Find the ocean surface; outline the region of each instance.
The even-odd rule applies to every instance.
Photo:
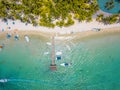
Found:
[[[66,40],[62,41],[58,40],[55,41],[56,48],[56,52],[60,50],[62,51],[62,60],[54,60],[57,65],[57,71],[54,71],[54,72],[50,70],[51,58],[50,59],[51,53],[51,46],[47,45],[46,43],[52,41],[49,39],[39,37],[41,36],[31,37],[30,39],[30,43],[25,42],[25,40],[20,38],[21,39],[17,41],[10,39],[11,40],[4,39],[0,39],[0,44],[4,43],[4,47],[0,52],[0,79],[8,79],[8,82],[4,83],[0,83],[0,90],[120,90],[120,35],[119,33],[117,34],[113,34],[100,36],[90,37],[83,39],[70,40]],[[68,67],[63,67],[59,65],[64,62],[68,62],[72,63],[72,66]],[[44,53],[48,52],[48,54],[47,55]]]
[[[108,11],[105,7],[105,3],[108,2],[113,1],[111,0],[98,0],[98,2],[100,9],[106,12],[114,14],[120,13],[120,2],[119,4],[118,0],[113,0],[114,2],[114,8],[113,8],[109,10]]]

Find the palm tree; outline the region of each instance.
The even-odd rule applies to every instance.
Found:
[[[100,15],[97,15],[96,21],[97,21],[101,22],[103,19],[104,15],[102,14],[98,14]]]
[[[10,19],[18,19],[24,22],[26,22],[33,23],[35,25],[40,23],[39,25],[50,27],[54,27],[55,25],[53,21],[57,19],[59,21],[55,23],[57,24],[56,25],[60,26],[60,27],[74,24],[74,22],[73,18],[69,18],[69,16],[72,12],[72,14],[76,19],[80,21],[84,21],[85,20],[90,21],[92,20],[92,16],[99,8],[97,2],[97,0],[93,0],[91,3],[90,0],[57,0],[0,0],[0,12],[1,10],[0,17],[4,18],[5,17],[6,17]],[[38,17],[38,20],[35,19],[36,16],[40,17],[40,21]],[[16,2],[20,2],[20,4],[18,3]],[[35,24],[34,23],[37,23]]]

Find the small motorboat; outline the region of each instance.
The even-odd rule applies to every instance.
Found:
[[[60,65],[65,67],[70,66],[73,64],[71,63],[61,63]]]
[[[61,60],[62,59],[60,55],[57,55],[56,58],[56,60]]]
[[[61,57],[62,53],[61,51],[57,51],[56,54],[56,60],[61,60],[61,59],[62,55]]]
[[[29,42],[30,41],[28,36],[26,34],[25,37],[26,42]]]
[[[0,79],[0,83],[3,83],[8,82],[8,79]]]

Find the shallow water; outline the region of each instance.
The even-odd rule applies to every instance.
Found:
[[[62,50],[63,54],[62,56],[62,60],[58,61],[56,60],[57,67],[57,71],[54,72],[50,71],[49,67],[51,62],[50,55],[51,54],[45,55],[44,56],[44,52],[51,52],[51,47],[45,43],[50,41],[42,38],[35,38],[31,38],[31,42],[27,43],[23,40],[16,41],[12,40],[9,40],[5,42],[5,47],[4,48],[0,53],[0,79],[8,78],[8,82],[4,84],[0,83],[0,90],[119,90],[120,86],[120,77],[119,79],[120,73],[119,71],[120,65],[120,34],[114,34],[112,35],[108,35],[101,37],[91,38],[78,40],[77,42],[71,41],[56,41],[56,51],[61,50]],[[68,67],[61,67],[60,64],[64,62],[72,62],[72,66]],[[4,43],[1,39],[0,44]],[[67,47],[69,46],[70,48]]]
[[[98,2],[100,9],[104,11],[109,13],[116,14],[120,12],[120,3],[117,2],[117,0],[113,0],[114,2],[114,8],[110,10],[107,10],[105,7],[105,3],[109,1],[112,1],[110,0],[98,0]]]

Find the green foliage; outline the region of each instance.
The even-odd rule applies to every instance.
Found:
[[[50,22],[52,21],[50,16],[47,17],[45,14],[43,17],[41,17],[39,24],[39,25],[49,27],[54,28],[56,26],[52,23]]]
[[[117,14],[105,17],[104,16],[103,14],[99,14],[96,19],[97,21],[102,22],[105,24],[110,24],[117,23],[117,22],[119,19],[119,15]]]
[[[54,28],[55,26],[55,25],[60,27],[65,26],[69,26],[74,24],[74,19],[75,19],[81,22],[85,20],[89,22],[92,21],[92,16],[98,9],[99,11],[98,3],[97,5],[97,0],[63,0],[0,0],[0,12],[1,10],[0,16],[1,18],[18,19],[22,21],[23,22],[25,22],[33,24],[34,26],[39,25]],[[37,16],[37,20],[36,18]]]
[[[65,23],[62,19],[61,21],[57,21],[56,24],[56,25],[60,27],[64,26]]]
[[[98,14],[100,15],[97,15],[96,21],[97,21],[101,22],[103,18],[103,14]]]
[[[118,20],[118,15],[111,15],[113,16],[106,17],[102,19],[105,24],[112,24],[117,22]]]
[[[64,26],[69,26],[74,24],[74,21],[72,19],[72,15],[69,15],[68,18],[67,23],[64,24]]]
[[[92,21],[92,17],[88,17],[87,20],[87,22],[91,22]]]

